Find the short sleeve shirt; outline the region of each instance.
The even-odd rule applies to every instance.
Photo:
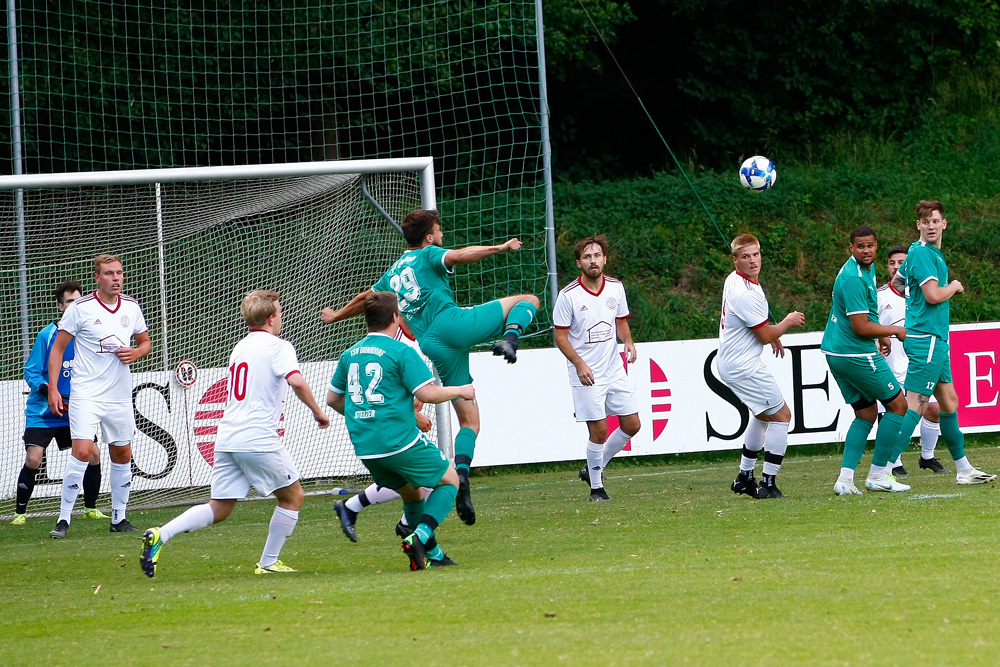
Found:
[[[937,247],[918,240],[910,246],[905,262],[900,266],[899,271],[905,278],[907,304],[906,313],[906,327],[908,332],[934,335],[948,341],[950,320],[950,300],[933,305],[927,302],[921,289],[924,284],[934,279],[941,288],[949,284],[949,274],[948,267],[941,250]]]
[[[289,341],[262,330],[252,330],[234,348],[229,359],[229,377],[227,385],[227,404],[217,432],[215,450],[225,452],[260,452],[280,450],[283,446],[278,433],[288,390],[287,378],[300,371],[295,349]]]
[[[559,293],[554,307],[553,322],[556,329],[568,329],[569,343],[594,373],[594,385],[608,385],[625,376],[624,363],[618,351],[617,327],[616,320],[628,318],[630,314],[624,287],[620,280],[605,276],[598,292],[592,292],[577,278]],[[574,365],[566,360],[571,386],[582,386]]]
[[[419,249],[407,250],[371,289],[376,292],[392,292],[397,295],[400,311],[419,340],[426,331],[440,310],[456,306],[453,292],[447,277],[453,273],[453,268],[446,265],[444,259],[449,250],[435,245],[429,245]]]
[[[414,392],[433,381],[433,375],[414,348],[382,333],[371,333],[342,354],[330,383],[329,390],[345,396],[344,414],[347,428],[357,456],[362,459],[383,458],[407,449],[419,441],[420,433],[417,427],[413,401]]]
[[[95,292],[79,299],[69,306],[58,323],[58,329],[75,336],[75,356],[73,362],[72,390],[74,398],[117,403],[132,402],[131,376],[129,366],[121,362],[115,354],[116,349],[130,346],[133,337],[148,330],[141,308],[136,300],[120,294],[116,305],[111,307],[103,303]]]
[[[745,377],[754,373],[762,363],[761,356],[763,346],[757,339],[753,331],[767,323],[769,316],[769,306],[764,292],[759,283],[734,270],[727,278],[724,285],[719,335],[720,340],[717,367],[723,379],[735,379]]]
[[[878,322],[885,326],[898,326],[905,327],[905,321],[906,301],[904,296],[895,291],[889,283],[879,288],[877,295],[878,305]],[[891,350],[889,355],[886,359],[895,377],[902,383],[905,379],[908,363],[908,359],[902,343],[893,339],[891,343]]]
[[[850,257],[842,267],[834,283],[831,308],[820,349],[824,353],[839,356],[870,356],[878,353],[876,339],[857,335],[854,331],[849,318],[853,315],[864,315],[869,321],[877,323],[877,291],[874,266],[870,265],[867,269],[860,266],[854,257]]]

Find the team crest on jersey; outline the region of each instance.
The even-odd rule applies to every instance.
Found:
[[[606,305],[609,310],[616,310],[618,305],[617,299],[613,297],[609,297],[607,301],[606,300]]]
[[[128,327],[129,323],[129,319],[126,315],[122,315],[121,320],[121,326],[124,327]]]

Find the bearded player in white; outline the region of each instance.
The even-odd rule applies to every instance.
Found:
[[[49,410],[54,414],[63,416],[68,408],[73,451],[64,473],[59,518],[50,536],[58,539],[67,536],[74,505],[82,487],[82,481],[92,454],[98,429],[109,448],[111,463],[110,481],[112,505],[111,532],[133,532],[138,530],[125,519],[132,479],[131,462],[131,443],[136,430],[132,400],[132,389],[129,365],[151,353],[151,343],[143,313],[136,299],[121,294],[123,270],[120,258],[110,254],[101,254],[94,258],[96,291],[75,301],[65,312],[58,325],[58,332],[49,356],[49,387],[57,387],[65,351],[70,341],[74,341],[72,400],[67,403],[57,390],[48,393]],[[134,338],[136,346],[129,346]]]
[[[192,507],[160,528],[145,530],[140,562],[143,572],[150,577],[154,577],[162,545],[178,534],[198,530],[223,521],[231,514],[238,500],[246,497],[252,485],[261,496],[274,495],[278,501],[270,522],[267,539],[254,574],[296,572],[279,559],[282,547],[295,528],[304,495],[294,463],[277,432],[283,411],[288,385],[311,411],[320,429],[327,428],[331,421],[318,404],[300,370],[295,350],[291,343],[278,337],[282,326],[282,312],[277,292],[257,289],[244,297],[240,310],[251,332],[233,348],[229,361],[228,401],[217,431],[214,461],[211,478],[211,501]]]
[[[905,296],[894,289],[891,282],[908,254],[907,247],[895,246],[889,251],[888,260],[889,282],[878,288],[877,297],[879,324],[890,326],[905,326],[905,316],[906,302]],[[943,473],[949,470],[935,456],[935,450],[940,434],[940,427],[938,421],[938,402],[934,395],[929,397],[926,411],[919,424],[921,452],[918,468],[930,470],[935,473]],[[894,375],[900,383],[904,383],[908,366],[908,358],[902,344],[891,344],[887,353],[884,346],[879,346]],[[893,464],[892,474],[897,477],[908,475],[899,456]],[[880,404],[880,412],[884,410]]]
[[[735,493],[742,493],[758,499],[783,497],[775,482],[787,445],[787,437],[791,413],[775,380],[761,358],[764,345],[771,345],[775,356],[785,356],[780,337],[791,328],[804,326],[805,318],[801,312],[792,311],[778,324],[770,325],[768,302],[758,279],[761,268],[761,251],[758,239],[751,234],[741,234],[732,241],[731,248],[735,269],[725,280],[720,323],[720,344],[716,363],[720,377],[753,414],[745,433],[739,472],[730,489]],[[754,476],[755,464],[761,450],[765,451],[762,479],[758,487]]]
[[[609,243],[604,235],[587,237],[575,246],[574,252],[581,275],[559,293],[554,308],[553,316],[555,344],[567,359],[576,420],[586,422],[588,428],[587,463],[580,471],[581,480],[589,483],[591,490],[589,502],[610,501],[603,484],[603,472],[610,461],[641,428],[634,384],[627,374],[618,349],[618,339],[622,340],[629,363],[636,361],[637,354],[627,320],[630,314],[623,284],[618,280],[604,275]],[[608,436],[607,416],[618,416],[620,426]]]

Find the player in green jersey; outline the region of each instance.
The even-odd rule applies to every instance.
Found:
[[[439,403],[459,398],[470,401],[475,400],[475,391],[471,383],[458,386],[436,386],[432,374],[414,349],[394,338],[401,323],[395,294],[377,291],[366,298],[363,305],[369,334],[341,355],[327,394],[327,404],[343,414],[355,451],[380,487],[393,489],[402,497],[408,524],[416,527],[401,546],[409,558],[411,570],[424,569],[428,560],[432,565],[454,565],[435,542],[435,530],[443,522],[456,498],[459,479],[455,468],[418,428],[414,412],[414,399],[427,403]],[[420,487],[433,489],[425,502]]]
[[[874,339],[879,339],[884,350],[890,348],[889,337],[894,336],[902,342],[906,337],[905,327],[879,325],[877,314],[877,284],[873,265],[877,250],[876,232],[869,226],[860,226],[851,231],[849,249],[851,256],[840,270],[833,286],[831,310],[822,340],[821,349],[846,402],[852,406],[856,416],[848,431],[845,441],[840,475],[834,486],[836,495],[861,495],[854,483],[854,474],[863,454],[869,434],[877,418],[877,400],[887,408],[878,428],[871,468],[865,486],[872,491],[899,492],[910,490],[909,486],[896,481],[886,466],[895,459],[894,453],[900,438],[900,429],[907,406],[900,386]]]
[[[907,337],[904,347],[909,361],[905,383],[909,409],[901,429],[910,434],[919,420],[925,413],[930,395],[936,396],[939,403],[939,417],[941,434],[956,464],[958,485],[980,484],[994,481],[998,475],[978,471],[969,461],[964,451],[964,435],[958,426],[958,397],[952,381],[949,352],[950,299],[966,290],[959,280],[949,281],[948,267],[941,250],[943,234],[948,225],[942,202],[934,200],[921,200],[916,208],[916,226],[921,237],[911,245],[906,259],[892,280],[892,285],[907,298],[906,321]]]
[[[533,320],[541,302],[534,294],[522,294],[505,297],[477,306],[462,308],[456,304],[448,279],[456,265],[472,263],[496,254],[519,250],[523,244],[515,237],[500,245],[445,249],[438,211],[417,209],[405,216],[401,226],[409,248],[372,288],[358,295],[339,310],[327,308],[320,313],[323,322],[332,323],[361,314],[366,297],[376,292],[391,292],[397,295],[399,311],[416,338],[423,352],[434,364],[444,384],[452,386],[473,383],[469,368],[469,351],[475,345],[499,338],[492,347],[493,355],[504,357],[510,363],[515,363],[519,337]],[[471,499],[468,476],[480,427],[480,415],[476,402],[460,398],[452,402],[461,427],[455,437],[455,464],[460,481],[455,510],[464,523],[472,526],[476,518]]]

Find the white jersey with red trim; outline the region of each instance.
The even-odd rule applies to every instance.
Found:
[[[767,299],[760,284],[734,270],[727,278],[724,285],[719,333],[719,350],[717,358],[717,366],[722,380],[741,378],[753,374],[763,362],[761,358],[763,346],[757,339],[753,330],[768,323],[769,311]]]
[[[905,297],[894,290],[888,283],[877,289],[877,307],[879,324],[886,326],[898,326],[905,327],[906,301]],[[889,355],[886,359],[895,377],[901,382],[905,380],[908,364],[908,359],[901,342],[893,338],[891,342],[891,350]]]
[[[553,325],[559,329],[569,329],[568,339],[571,345],[593,372],[595,385],[606,385],[626,376],[624,363],[618,350],[618,345],[616,320],[628,318],[630,314],[623,284],[615,278],[604,276],[601,288],[596,293],[591,291],[577,278],[559,293],[553,311]],[[570,382],[571,386],[582,386],[574,365],[567,360]]]
[[[73,361],[72,398],[95,400],[101,402],[132,403],[131,376],[129,366],[121,362],[115,354],[116,349],[130,347],[133,336],[148,330],[141,308],[133,297],[120,295],[115,306],[111,307],[103,303],[95,292],[79,299],[69,306],[58,323],[58,329],[74,336],[75,357]]]
[[[295,349],[290,342],[260,329],[252,331],[234,347],[229,360],[229,379],[227,385],[227,404],[218,427],[215,450],[226,452],[257,452],[280,450],[283,446],[278,432],[288,387],[286,378],[300,371]]]

